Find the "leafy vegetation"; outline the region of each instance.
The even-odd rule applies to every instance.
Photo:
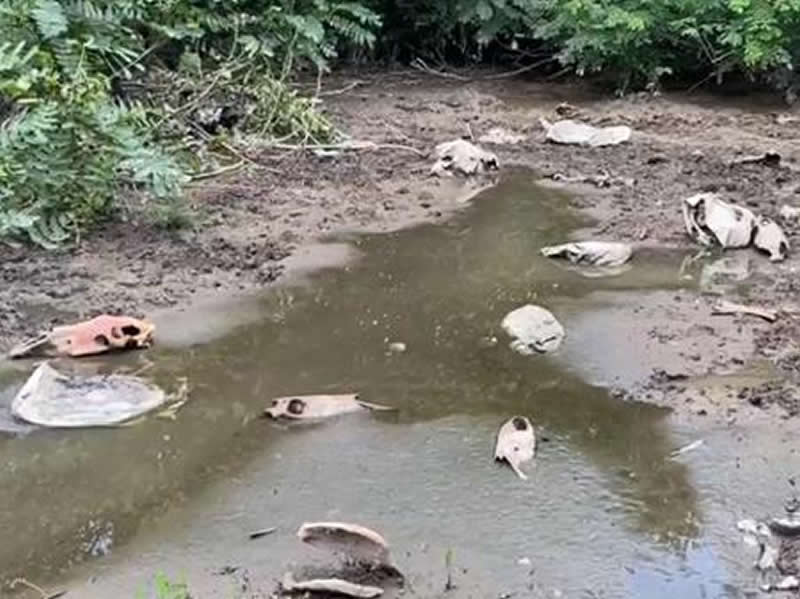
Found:
[[[409,56],[421,54],[450,59],[454,56],[484,57],[491,48],[522,48],[527,56],[550,56],[578,74],[606,73],[614,76],[622,88],[656,83],[665,76],[688,78],[711,76],[721,80],[726,73],[736,72],[752,77],[768,77],[793,71],[800,54],[800,0],[410,0],[399,2],[373,2],[374,9],[384,15],[385,31],[380,37],[388,54]]]
[[[0,240],[29,240],[52,249],[99,221],[122,209],[129,197],[143,198],[153,214],[164,215],[166,224],[180,221],[174,217],[188,170],[210,168],[218,161],[215,149],[238,155],[230,142],[217,142],[208,122],[216,129],[224,108],[262,137],[278,136],[285,140],[328,141],[335,131],[307,99],[299,98],[287,85],[288,78],[297,67],[324,70],[343,44],[368,46],[374,42],[374,30],[380,23],[378,16],[360,4],[325,0],[268,2],[253,0],[213,0],[202,4],[187,0],[0,0]]]
[[[341,56],[408,61],[421,57],[459,64],[509,58],[585,75],[611,76],[621,91],[655,85],[666,78],[722,82],[730,74],[772,84],[792,96],[795,88],[795,66],[800,56],[800,0],[207,0],[0,0],[0,240],[31,241],[50,249],[74,239],[98,221],[140,205],[165,226],[182,224],[181,192],[190,177],[216,171],[235,160],[252,162],[243,150],[277,138],[284,142],[330,142],[336,132],[311,99],[300,97],[289,84],[299,71],[323,73]]]

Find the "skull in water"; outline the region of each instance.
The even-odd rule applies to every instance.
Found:
[[[280,397],[273,400],[271,406],[265,410],[265,414],[269,417],[276,419],[307,420],[320,419],[367,410],[371,406],[360,401],[357,394],[345,394],[343,395],[316,395]]]
[[[507,462],[518,476],[523,479],[527,479],[526,474],[519,468],[522,463],[532,460],[534,456],[536,443],[534,429],[529,419],[525,417],[515,416],[502,425],[498,433],[494,460]]]

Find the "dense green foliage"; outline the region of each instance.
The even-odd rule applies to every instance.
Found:
[[[549,61],[547,68],[612,77],[620,91],[652,85],[669,78],[687,81],[723,80],[730,72],[794,92],[794,66],[800,56],[800,0],[206,0],[0,0],[0,239],[28,239],[50,248],[75,237],[85,228],[129,204],[128,198],[144,198],[155,214],[171,214],[189,171],[218,167],[213,148],[231,147],[230,128],[203,130],[197,116],[206,108],[233,107],[240,112],[237,128],[251,138],[329,142],[335,132],[310,99],[299,97],[288,84],[297,70],[325,71],[337,57],[408,60],[420,57],[461,65],[483,60]]]
[[[731,71],[758,76],[791,69],[800,55],[800,0],[398,0],[373,3],[373,7],[384,15],[385,30],[380,39],[391,51],[409,56],[423,53],[451,58],[455,55],[480,56],[494,43],[505,48],[512,46],[534,50],[539,55],[552,56],[579,74],[605,72],[615,76],[620,83],[646,84],[670,75],[685,77],[713,75],[721,76]]]
[[[343,43],[369,47],[380,22],[376,15],[358,3],[322,0],[270,2],[239,0],[216,0],[200,3],[189,0],[0,0],[0,239],[28,239],[49,248],[77,236],[82,229],[120,209],[120,199],[134,195],[165,214],[178,200],[185,181],[190,155],[209,159],[207,148],[198,148],[197,138],[207,143],[210,136],[198,126],[196,115],[208,103],[213,109],[226,100],[247,110],[249,126],[261,135],[325,142],[334,132],[328,122],[314,111],[311,101],[297,97],[285,82],[295,67],[307,64],[322,70]],[[239,90],[234,99],[229,90]]]

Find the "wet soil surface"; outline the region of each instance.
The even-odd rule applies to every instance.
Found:
[[[190,196],[199,217],[195,230],[169,234],[138,223],[114,224],[85,240],[76,249],[57,254],[5,250],[0,270],[0,343],[6,347],[48,325],[101,312],[146,315],[163,306],[184,307],[209,294],[226,295],[268,286],[283,274],[287,256],[310,241],[342,230],[381,231],[441,219],[462,206],[466,188],[427,175],[433,159],[429,155],[437,143],[468,135],[477,138],[496,125],[527,137],[521,144],[491,146],[505,167],[530,167],[541,177],[609,174],[614,180],[608,188],[572,184],[573,204],[599,219],[582,236],[630,241],[645,246],[693,247],[685,235],[680,210],[680,199],[701,191],[717,191],[726,199],[778,220],[796,246],[800,224],[779,219],[780,206],[800,204],[798,171],[800,119],[780,105],[671,95],[609,99],[580,87],[550,83],[498,80],[452,81],[410,73],[374,75],[344,74],[330,81],[323,105],[337,125],[353,138],[391,145],[321,157],[310,152],[264,153],[259,159],[269,167],[202,182]],[[651,400],[678,406],[675,378],[690,374],[715,374],[754,355],[770,359],[786,379],[763,389],[738,390],[733,395],[750,405],[780,408],[780,415],[800,411],[800,399],[791,380],[800,380],[800,350],[795,344],[800,284],[796,283],[797,257],[776,265],[753,253],[750,257],[748,285],[702,292],[681,305],[668,299],[664,309],[678,312],[697,336],[695,346],[671,372],[650,379]],[[772,326],[748,317],[728,317],[736,326],[734,337],[753,340],[747,351],[712,359],[720,335],[708,321],[710,307],[722,293],[782,311],[780,320]],[[585,148],[547,144],[538,118],[577,118],[596,125],[628,124],[635,130],[631,142],[619,147]],[[783,158],[778,165],[731,164],[738,156],[775,151]],[[648,329],[646,335],[660,344],[672,343],[686,332]],[[691,319],[686,306],[698,311]]]
[[[34,366],[31,360],[0,364],[0,537],[16,541],[0,545],[0,591],[19,576],[84,599],[144,595],[158,571],[189,583],[194,597],[269,598],[287,570],[302,576],[307,567],[331,568],[329,556],[299,542],[295,532],[303,521],[341,520],[361,523],[383,533],[408,584],[384,596],[441,597],[450,574],[455,598],[544,597],[673,598],[750,597],[757,584],[750,555],[735,532],[738,519],[776,513],[790,488],[785,481],[800,469],[788,396],[780,396],[792,368],[790,299],[778,323],[710,314],[716,297],[774,298],[793,261],[778,266],[749,250],[700,257],[668,219],[644,240],[622,228],[596,233],[617,215],[613,187],[595,198],[593,189],[553,190],[535,184],[543,173],[506,167],[499,183],[444,221],[389,234],[345,235],[313,251],[304,242],[279,263],[286,271],[268,290],[251,297],[219,292],[222,305],[150,311],[158,328],[157,346],[145,351],[68,362],[84,372],[133,371],[172,392],[182,376],[190,382],[189,401],[173,419],[153,416],[120,429],[10,430],[9,402]],[[259,418],[271,398],[295,393],[350,393],[397,411],[355,414],[326,422],[286,424]],[[594,235],[638,240],[635,258],[619,275],[599,278],[539,254],[541,246]],[[559,351],[542,357],[513,353],[500,325],[505,313],[530,301],[549,308],[568,331]],[[497,428],[513,414],[529,415],[541,442],[525,482],[491,458]],[[418,175],[417,185],[444,215],[471,188]],[[602,220],[595,222],[569,206],[574,197]],[[302,280],[289,273],[340,263],[345,267],[322,269]],[[240,230],[226,233],[229,243],[250,231],[243,217]],[[404,220],[388,218],[362,227],[396,226]],[[276,532],[253,540],[249,533],[267,528]]]

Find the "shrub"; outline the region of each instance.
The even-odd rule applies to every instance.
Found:
[[[0,0],[0,239],[28,239],[51,249],[120,209],[119,199],[133,190],[152,205],[165,207],[155,212],[175,214],[170,205],[179,201],[189,162],[184,148],[192,126],[176,103],[194,105],[214,95],[218,81],[235,88],[245,77],[248,90],[241,96],[256,117],[249,121],[263,135],[329,137],[333,130],[311,105],[289,90],[285,82],[296,66],[309,65],[322,71],[341,46],[372,44],[379,17],[358,3],[309,0],[270,2],[255,0],[213,0],[199,4],[190,0]],[[179,96],[169,96],[150,86],[154,80],[189,81]],[[121,90],[132,84],[142,91],[133,99]]]

